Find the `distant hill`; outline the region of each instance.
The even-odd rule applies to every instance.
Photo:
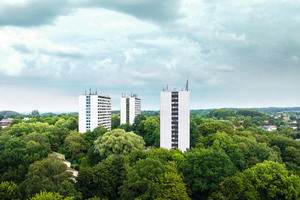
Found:
[[[21,116],[21,114],[17,112],[13,111],[0,111],[0,114],[6,117],[9,116]]]

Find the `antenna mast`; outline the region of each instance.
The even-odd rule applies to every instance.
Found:
[[[186,87],[186,91],[188,91],[188,79],[187,77]]]

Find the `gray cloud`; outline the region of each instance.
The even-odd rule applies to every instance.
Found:
[[[148,21],[161,24],[162,23],[168,23],[173,22],[183,17],[183,15],[179,12],[180,6],[180,0],[142,0],[144,1],[136,0],[129,0],[125,1],[113,0],[92,0],[88,1],[84,1],[83,5],[90,7],[100,7],[117,11],[118,12],[122,12],[133,16],[139,19]]]
[[[300,20],[296,11],[300,9],[300,4],[290,5],[289,1],[281,2],[259,0],[238,2],[233,0],[225,1],[149,1],[116,1],[112,0],[86,1],[81,0],[74,4],[70,3],[68,8],[56,11],[57,15],[72,12],[72,8],[78,9],[70,15],[59,18],[51,26],[31,27],[25,29],[13,27],[0,27],[0,36],[9,38],[2,41],[0,47],[0,71],[0,84],[8,85],[29,86],[38,85],[46,90],[51,87],[64,91],[69,95],[75,97],[86,89],[97,87],[100,93],[113,95],[113,108],[118,109],[120,93],[136,92],[143,98],[143,109],[159,109],[159,91],[168,84],[170,88],[182,89],[187,76],[190,80],[191,100],[191,108],[271,106],[298,106],[300,96],[296,91],[299,84],[300,34]],[[56,19],[55,14],[48,18],[50,21]],[[164,28],[166,24],[173,25]]]
[[[55,19],[59,16],[68,14],[73,11],[73,7],[65,0],[42,0],[44,1],[36,0],[32,0],[23,4],[12,5],[10,4],[2,4],[0,10],[0,25],[5,26],[5,25],[12,26],[37,26],[49,24],[52,24]]]
[[[30,0],[28,3],[14,5],[10,4],[2,4],[0,10],[0,26],[21,26],[19,27],[33,26],[48,25],[53,23],[57,17],[67,15],[81,8],[103,8],[120,12],[133,16],[139,19],[148,21],[159,24],[164,24],[171,23],[183,17],[179,12],[180,4],[180,0],[166,0],[162,1],[158,0],[146,0],[142,1],[136,0],[123,1],[111,0],[81,0],[77,1],[61,0]]]

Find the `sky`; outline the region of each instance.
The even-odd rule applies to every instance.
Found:
[[[37,109],[41,112],[78,112],[78,97],[90,89],[97,90],[98,94],[109,95],[112,99],[112,110],[120,109],[120,98],[122,93],[136,93],[142,99],[142,110],[160,110],[160,91],[168,85],[169,89],[182,89],[189,78],[190,102],[191,109],[221,108],[228,107],[242,108],[255,107],[287,107],[300,106],[300,0],[245,0],[241,1],[229,0],[69,0],[0,0],[0,110],[12,110],[20,112],[30,112]]]

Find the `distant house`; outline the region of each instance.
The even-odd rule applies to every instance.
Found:
[[[27,121],[31,119],[32,118],[26,117],[24,117],[23,120]]]
[[[277,130],[277,126],[275,125],[266,125],[264,126],[260,126],[258,127],[262,128],[267,131],[272,131]]]
[[[288,115],[287,117],[283,117],[284,120],[289,120],[290,118]]]
[[[67,171],[72,172],[72,177],[70,178],[76,182],[76,178],[78,175],[78,171],[72,168],[71,167],[71,163],[69,161],[65,160],[65,155],[55,152],[53,152],[51,153],[57,156],[57,157],[63,161],[63,163],[67,165]]]
[[[2,119],[0,122],[0,126],[4,128],[8,126],[13,120],[13,118],[10,118],[6,119]]]

